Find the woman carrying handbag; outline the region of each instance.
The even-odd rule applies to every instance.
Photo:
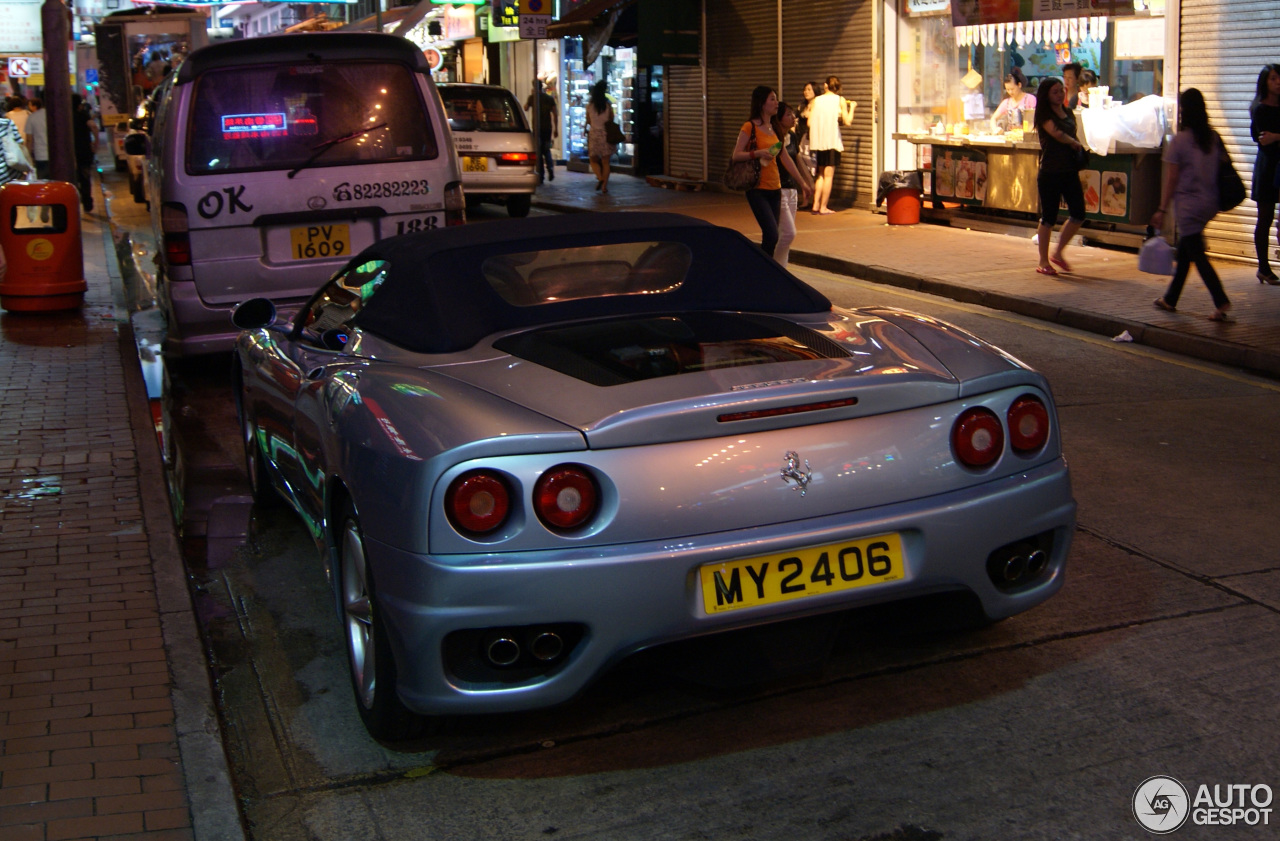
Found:
[[[802,191],[801,203],[807,201],[811,193],[795,164],[774,131],[772,120],[778,109],[779,101],[775,90],[768,86],[758,86],[752,91],[750,119],[741,128],[731,159],[735,163],[757,160],[759,164],[759,177],[754,187],[745,190],[747,201],[762,231],[761,247],[772,259],[778,241],[782,194],[779,166],[785,167]]]
[[[1166,166],[1160,206],[1149,223],[1159,230],[1172,200],[1178,234],[1175,272],[1167,291],[1153,302],[1156,307],[1167,312],[1174,312],[1191,266],[1195,265],[1213,300],[1216,309],[1209,319],[1217,322],[1228,321],[1227,312],[1231,305],[1218,276],[1207,258],[1203,235],[1204,226],[1220,211],[1219,169],[1226,152],[1220,137],[1210,126],[1204,97],[1197,88],[1188,88],[1179,96],[1178,131],[1162,156]]]

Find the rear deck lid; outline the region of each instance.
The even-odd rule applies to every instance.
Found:
[[[802,323],[773,316],[725,312],[693,312],[611,319],[543,328],[501,337],[492,346],[510,356],[442,368],[443,372],[582,430],[593,449],[717,436],[885,413],[954,399],[959,391],[956,379],[917,340],[900,327],[874,316],[856,319],[832,312],[825,321]]]

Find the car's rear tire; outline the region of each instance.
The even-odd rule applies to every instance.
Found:
[[[116,158],[114,162],[116,172],[124,172],[128,170],[127,160],[120,158]]]
[[[337,568],[334,582],[343,625],[342,629],[357,709],[368,732],[376,739],[393,742],[416,738],[426,732],[429,720],[408,710],[397,696],[397,670],[379,608],[372,570],[366,557],[362,533],[354,506],[348,501],[343,507],[336,538]]]
[[[529,214],[531,206],[531,196],[528,194],[509,195],[506,203],[509,216],[516,218],[521,218],[525,217]]]

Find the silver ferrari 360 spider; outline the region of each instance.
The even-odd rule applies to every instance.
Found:
[[[987,621],[1006,617],[1041,603],[1061,587],[1076,514],[1051,391],[1044,376],[969,333],[935,319],[891,308],[842,309],[783,269],[735,231],[673,214],[615,213],[498,221],[385,239],[356,256],[285,325],[265,299],[241,304],[235,370],[239,414],[255,498],[283,497],[301,515],[324,554],[342,621],[359,712],[372,735],[391,740],[414,736],[424,716],[520,710],[564,702],[622,657],[659,643],[933,593],[967,592]]]

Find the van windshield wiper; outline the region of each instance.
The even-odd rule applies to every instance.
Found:
[[[347,135],[331,139],[316,146],[312,155],[306,160],[288,173],[287,177],[291,179],[301,170],[307,168],[312,164],[324,153],[334,146],[379,129],[386,128],[387,122],[379,124],[355,131]]]

